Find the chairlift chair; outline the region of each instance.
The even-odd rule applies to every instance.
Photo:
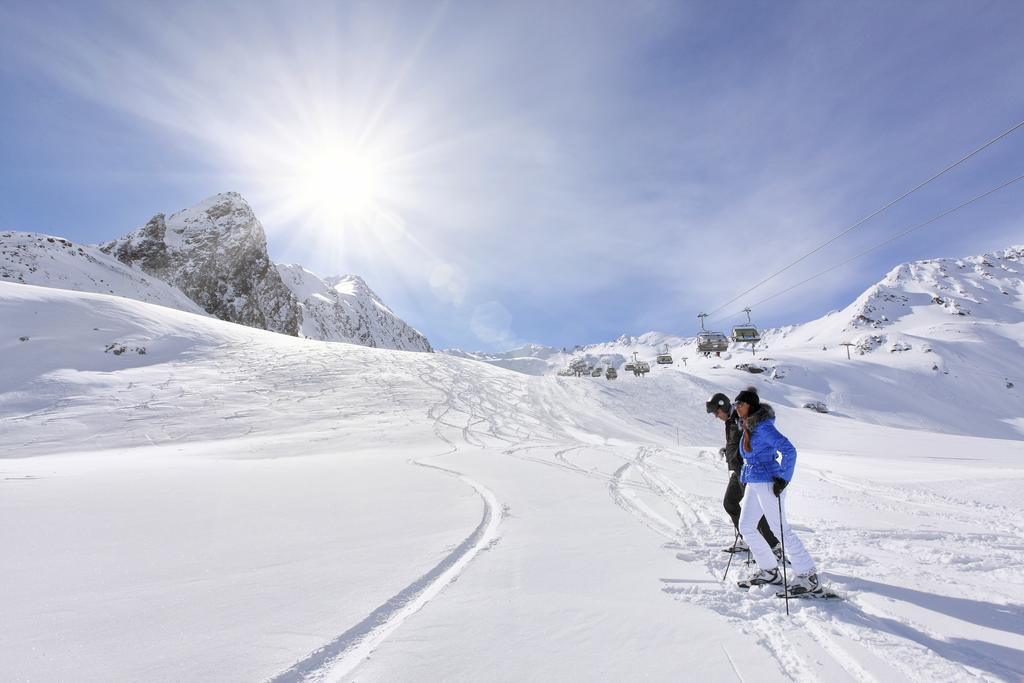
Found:
[[[756,327],[744,325],[733,327],[732,334],[732,341],[738,343],[755,343],[759,342],[761,338],[758,330]]]
[[[746,343],[755,344],[760,341],[761,336],[756,326],[751,322],[750,317],[751,309],[748,307],[743,310],[747,315],[748,320],[747,324],[734,326],[732,330],[732,341],[738,343]]]
[[[662,352],[657,355],[656,360],[657,364],[662,365],[673,364],[673,359],[669,352],[667,343]]]
[[[697,340],[697,348],[698,352],[708,357],[712,353],[720,353],[728,350],[729,338],[720,332],[708,331],[704,328],[704,318],[710,315],[702,312],[699,316],[701,327],[701,331],[698,335]]]
[[[727,351],[729,346],[729,338],[719,332],[705,332],[698,334],[697,347],[698,352],[707,355]]]

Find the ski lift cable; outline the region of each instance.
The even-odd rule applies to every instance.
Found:
[[[1024,126],[1024,120],[1015,125],[982,145],[906,192],[855,223],[785,266],[766,277],[712,311],[712,316],[732,303],[816,253],[833,243],[923,187],[965,162],[979,153]]]
[[[752,307],[756,307],[830,272],[868,254],[934,222],[986,197],[995,193],[1019,181],[1024,180],[1024,175],[1020,175],[1000,185],[974,197],[927,220],[903,231],[841,262],[827,268],[787,288],[775,293],[756,302]],[[744,311],[739,311],[733,315],[737,316]]]

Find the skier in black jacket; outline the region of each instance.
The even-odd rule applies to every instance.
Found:
[[[741,510],[741,503],[746,487],[740,480],[740,472],[743,466],[743,459],[739,452],[739,442],[742,435],[735,410],[731,402],[724,393],[716,393],[706,403],[706,411],[725,422],[726,445],[724,449],[726,462],[730,475],[723,502],[724,507],[736,530],[736,540],[731,548],[727,548],[725,552],[741,552],[749,550],[747,544],[739,533],[739,521]],[[767,542],[780,561],[782,556],[782,548],[769,526],[767,521],[763,515],[758,524],[758,530]]]

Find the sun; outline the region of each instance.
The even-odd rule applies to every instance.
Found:
[[[370,224],[383,210],[382,206],[386,193],[387,172],[384,162],[375,155],[356,146],[337,144],[322,144],[303,150],[296,155],[285,178],[284,194],[295,209],[339,229],[347,226]]]

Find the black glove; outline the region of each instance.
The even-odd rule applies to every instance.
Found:
[[[773,477],[773,485],[772,489],[774,494],[778,497],[780,496],[781,492],[785,489],[789,482],[781,477]]]

